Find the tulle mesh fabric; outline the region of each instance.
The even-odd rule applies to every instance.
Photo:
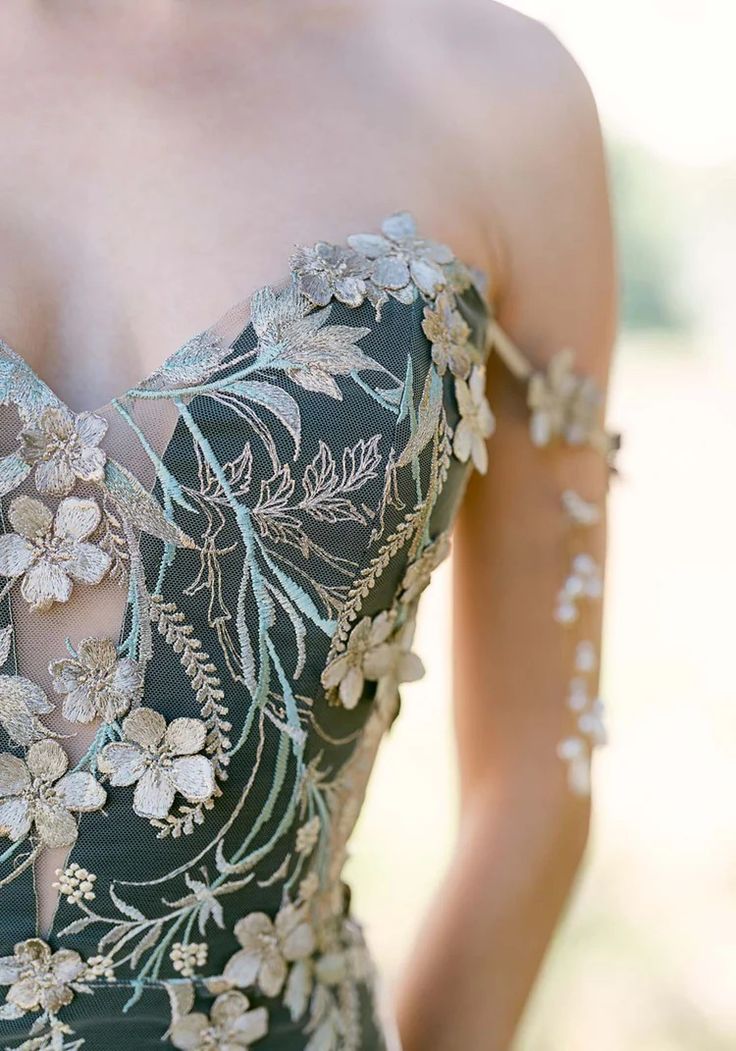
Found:
[[[323,325],[367,330],[354,344],[375,366],[345,368],[333,376],[340,399],[305,385],[304,376],[271,364],[241,381],[243,365],[258,356],[259,336],[250,320],[251,300],[237,305],[200,338],[199,347],[217,343],[228,352],[204,378],[177,380],[176,364],[160,384],[148,382],[95,413],[108,421],[103,450],[153,497],[159,516],[108,497],[103,484],[76,479],[73,497],[98,502],[115,537],[110,571],[98,585],[75,583],[70,599],[42,612],[29,608],[15,581],[0,605],[2,624],[12,625],[12,648],[4,672],[40,685],[57,709],[41,717],[77,769],[90,771],[107,790],[106,806],[80,815],[76,842],[69,848],[45,848],[16,879],[12,872],[33,845],[32,838],[10,850],[0,868],[0,955],[13,956],[15,945],[35,936],[86,961],[107,957],[110,970],[82,976],[59,1011],[30,1010],[0,1021],[0,1033],[10,1047],[35,1038],[30,1027],[40,1018],[39,1045],[95,1048],[181,1046],[177,1023],[211,1011],[216,997],[235,988],[268,1014],[268,1028],[253,1044],[265,1051],[351,1048],[360,1051],[384,1047],[371,970],[340,874],[378,744],[398,711],[398,687],[366,673],[359,701],[350,707],[322,681],[325,667],[349,646],[358,622],[396,609],[409,568],[451,527],[472,465],[452,455],[452,436],[460,418],[452,373],[436,370],[422,320],[434,297],[416,292],[410,303],[388,294],[379,314],[368,298],[350,307],[332,296]],[[182,717],[207,723],[207,754],[216,770],[216,794],[202,806],[177,794],[168,818],[154,823],[134,812],[132,786],[113,786],[97,764],[104,747],[125,739],[124,716],[102,733],[100,720],[85,724],[64,720],[48,666],[91,637],[112,638],[127,657],[145,664],[144,687],[127,714],[143,707],[161,713],[169,724]],[[257,983],[223,985],[222,976],[242,945],[235,932],[239,920],[258,912],[275,919],[287,902],[295,902],[313,928],[311,952],[281,949],[289,975],[278,994],[267,995]],[[467,279],[454,296],[454,306],[468,325],[468,340],[483,361],[486,305],[478,288]],[[59,892],[57,873],[73,863],[94,874],[94,898],[80,903]],[[17,448],[22,420],[11,389],[0,412],[3,456]],[[2,497],[3,529],[8,535],[10,506],[21,494],[56,507],[62,498],[39,495],[32,471]],[[171,947],[193,943],[207,947],[191,974],[177,967]],[[24,377],[41,399],[31,424],[53,396],[35,377]],[[296,980],[312,982],[301,1015],[294,1006]],[[28,752],[2,730],[2,750],[16,757]],[[424,426],[428,432],[404,464],[400,457]],[[162,538],[172,521],[188,544]],[[131,586],[131,570],[139,561],[142,577]],[[317,842],[303,845],[310,820]],[[306,303],[307,319],[325,308]],[[254,379],[267,387],[237,387]],[[325,978],[329,960],[339,973]]]

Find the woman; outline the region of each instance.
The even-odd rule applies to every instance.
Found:
[[[398,710],[398,685],[422,672],[410,643],[418,601],[454,530],[456,701],[463,804],[457,852],[402,983],[396,1009],[404,1051],[507,1048],[587,839],[589,754],[602,729],[595,699],[603,501],[613,442],[601,428],[601,398],[614,331],[615,295],[605,167],[594,103],[575,63],[543,26],[490,3],[246,2],[26,2],[0,12],[2,443],[0,759],[2,1045],[27,1048],[148,1048],[375,1049],[393,1039],[377,1005],[376,982],[341,872],[375,752]]]

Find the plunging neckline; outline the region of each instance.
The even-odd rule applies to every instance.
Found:
[[[285,268],[281,278],[275,283],[256,287],[246,296],[236,301],[226,309],[209,325],[191,335],[171,351],[153,370],[126,389],[112,396],[106,403],[94,408],[83,408],[76,413],[39,374],[35,368],[9,343],[0,336],[0,355],[11,358],[32,380],[48,401],[61,406],[73,415],[108,415],[114,411],[118,403],[135,397],[137,391],[151,387],[158,376],[166,371],[184,350],[199,341],[203,350],[209,345],[216,331],[224,327],[235,318],[242,315],[238,334],[229,342],[230,347],[245,332],[252,328],[252,316],[249,308],[255,295],[264,288],[285,289],[293,278],[294,267]],[[348,246],[351,237],[364,235],[351,233],[338,241],[317,241],[312,244],[327,244],[340,248]],[[485,269],[475,266],[467,268],[488,285],[488,273]],[[445,242],[436,242],[430,237],[424,236],[417,227],[415,234],[416,240],[445,245]],[[401,215],[408,216],[414,222],[413,213],[408,209],[397,209],[386,218]],[[382,233],[367,235],[373,237],[386,237],[383,231],[384,218],[378,225]],[[463,262],[451,246],[447,245],[455,261]],[[294,252],[308,242],[295,242]]]

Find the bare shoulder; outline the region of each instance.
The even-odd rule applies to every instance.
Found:
[[[505,320],[518,337],[544,356],[562,342],[577,347],[587,367],[604,374],[615,329],[616,300],[615,257],[610,208],[607,158],[597,106],[590,84],[575,57],[548,26],[492,0],[423,0],[424,19],[443,63],[461,72],[468,156],[477,167],[478,207],[487,225],[489,248]]]

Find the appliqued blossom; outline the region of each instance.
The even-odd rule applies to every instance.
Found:
[[[440,292],[432,306],[425,306],[422,327],[425,334],[432,344],[432,359],[440,375],[444,375],[448,368],[456,376],[464,379],[468,377],[472,363],[478,360],[478,353],[469,341],[470,335],[470,328],[456,308],[454,299],[445,291]]]
[[[24,677],[0,675],[0,720],[10,739],[14,743],[26,746],[48,735],[48,731],[38,719],[38,715],[47,714],[54,710],[54,706],[48,699],[42,688]]]
[[[182,1016],[173,1023],[170,1032],[171,1044],[182,1051],[246,1051],[251,1045],[265,1036],[268,1030],[268,1011],[263,1007],[251,1009],[249,1000],[242,992],[231,990],[220,995],[214,1000],[209,1016],[201,1012],[193,1012]]]
[[[538,446],[545,446],[556,437],[561,437],[570,444],[579,445],[589,441],[598,428],[597,422],[601,401],[601,394],[596,384],[591,378],[579,375],[574,370],[574,352],[565,348],[553,356],[545,372],[534,373],[529,380],[527,400],[531,411],[530,430],[533,443]]]
[[[224,978],[234,985],[245,988],[255,984],[265,996],[275,997],[280,993],[286,980],[289,963],[309,957],[315,950],[315,935],[306,916],[304,907],[288,904],[279,911],[274,921],[264,912],[252,913],[240,919],[235,925],[234,933],[242,948],[230,958],[223,973]]]
[[[358,307],[365,298],[367,290],[366,278],[371,269],[367,260],[353,249],[324,242],[317,242],[312,248],[300,247],[294,254],[291,261],[292,270],[297,276],[300,290],[317,306],[326,306],[333,297],[350,307]]]
[[[455,429],[453,444],[453,452],[462,463],[471,458],[476,469],[481,473],[487,472],[488,460],[486,440],[493,432],[495,427],[495,420],[485,395],[485,368],[475,365],[467,383],[461,379],[456,380],[455,388],[460,415],[460,419]]]
[[[401,588],[401,600],[406,603],[416,602],[429,584],[434,570],[448,557],[450,550],[450,535],[447,530],[441,534],[423,550],[421,554],[408,567],[404,575]]]
[[[77,839],[78,829],[74,813],[96,811],[102,808],[106,800],[106,791],[88,771],[74,771],[67,773],[68,758],[62,747],[55,740],[45,740],[33,744],[28,750],[25,760],[8,753],[0,754],[0,834],[16,842],[26,837],[33,828],[42,844],[49,847],[63,847],[72,845]]]
[[[6,1006],[1,1013],[5,1018],[19,1017],[28,1012],[44,1011],[53,1015],[73,1000],[78,980],[85,974],[85,963],[76,951],[63,949],[53,953],[47,943],[37,937],[15,944],[13,955],[0,958],[0,984],[9,986],[6,996]]]
[[[579,604],[584,601],[595,601],[601,598],[603,589],[602,575],[600,567],[593,557],[585,553],[580,553],[573,558],[570,572],[558,594],[554,615],[558,623],[571,624],[579,618]]]
[[[163,819],[170,812],[177,791],[190,802],[202,802],[212,797],[215,790],[214,770],[210,759],[200,754],[205,746],[207,734],[205,724],[197,718],[176,718],[167,726],[165,718],[152,708],[140,707],[126,717],[122,724],[123,741],[106,744],[98,756],[98,766],[114,786],[136,785],[132,807],[139,816],[150,819]]]
[[[321,680],[323,686],[329,690],[336,689],[339,700],[348,709],[354,708],[363,694],[366,680],[377,681],[387,675],[399,682],[412,681],[421,677],[424,670],[419,657],[402,646],[402,640],[396,632],[396,614],[392,611],[383,611],[374,617],[364,617],[354,627],[349,637],[346,649],[331,660],[322,673]]]
[[[142,676],[138,662],[126,657],[119,658],[114,642],[107,638],[86,638],[80,642],[76,656],[53,661],[49,667],[55,691],[64,696],[62,711],[66,720],[87,723],[99,717],[103,722],[113,722],[123,716],[140,696],[142,688]]]
[[[66,602],[71,594],[74,581],[92,585],[100,583],[111,565],[110,556],[96,545],[86,541],[100,523],[101,514],[99,506],[94,500],[68,497],[61,501],[55,515],[41,501],[22,495],[13,500],[9,513],[9,520],[15,532],[0,536],[0,574],[10,578],[22,578],[21,594],[33,609],[44,612],[55,604]]]
[[[412,216],[407,212],[398,212],[385,219],[381,226],[382,235],[361,234],[348,236],[349,245],[372,261],[371,283],[377,292],[378,304],[389,294],[403,303],[410,303],[415,299],[417,287],[424,295],[433,296],[447,283],[442,266],[453,262],[454,255],[450,248],[440,243],[418,237],[416,225]]]
[[[21,457],[29,464],[35,466],[35,483],[39,493],[66,496],[74,487],[78,479],[85,482],[103,480],[106,457],[99,445],[107,430],[107,420],[90,412],[74,415],[62,406],[48,406],[40,415],[37,420],[23,428],[19,435]]]

